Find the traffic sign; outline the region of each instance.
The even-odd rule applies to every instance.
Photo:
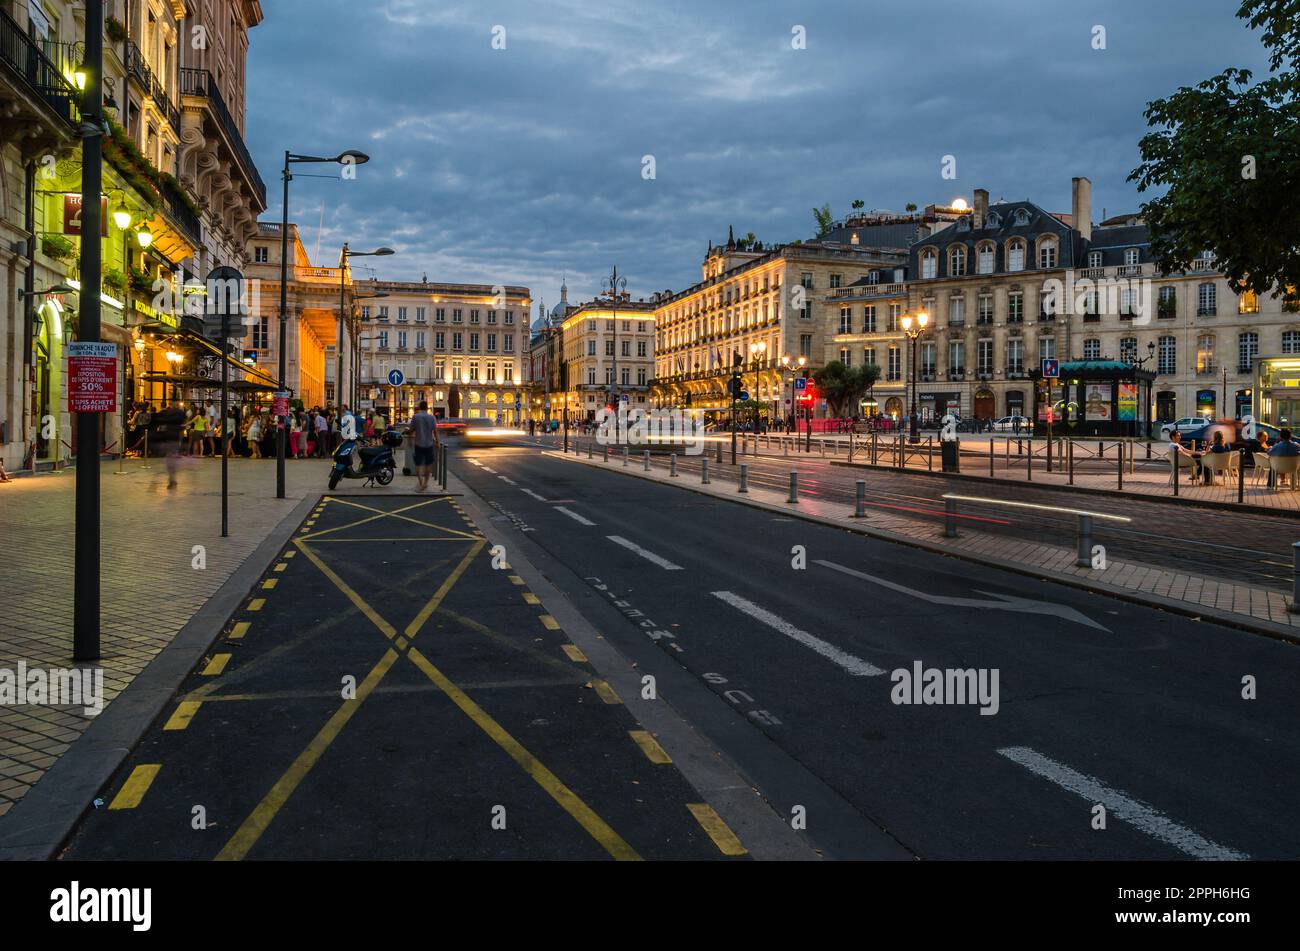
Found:
[[[71,413],[83,412],[94,413],[115,411],[117,399],[117,347],[115,343],[97,342],[73,342],[68,345],[68,408]]]
[[[747,390],[741,390],[738,396],[739,401],[743,402],[747,402],[751,396]]]
[[[625,403],[629,403],[629,394],[620,394],[619,401]]]
[[[403,385],[405,381],[404,373],[399,369],[393,369],[388,372],[387,378],[390,385],[395,387],[399,387]]]
[[[1060,374],[1059,360],[1054,358],[1044,358],[1042,361],[1042,374],[1043,378],[1048,379],[1059,378]]]
[[[802,391],[806,389],[807,383],[807,378],[803,377],[796,377],[794,380],[794,389],[797,391]]]

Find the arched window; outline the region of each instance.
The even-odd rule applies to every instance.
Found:
[[[992,274],[994,271],[995,257],[995,250],[994,245],[990,242],[983,242],[977,247],[978,261],[977,267],[979,274]]]
[[[1124,262],[1126,266],[1137,266],[1139,263],[1139,251],[1135,248],[1128,248],[1124,254]]]
[[[937,256],[935,250],[928,248],[921,252],[922,279],[934,279],[937,275]]]
[[[1103,256],[1101,251],[1090,251],[1088,258],[1088,268],[1099,268],[1103,266]]]
[[[1016,210],[1014,217],[1014,222],[1016,226],[1024,226],[1028,224],[1029,220],[1029,214],[1024,208]]]
[[[1023,241],[1016,240],[1009,243],[1007,247],[1007,270],[1012,272],[1025,270],[1025,259],[1026,247]]]
[[[1058,255],[1058,248],[1055,239],[1048,238],[1041,241],[1039,245],[1039,267],[1042,269],[1051,269],[1057,267]]]
[[[998,227],[1001,223],[1001,219],[999,214],[995,212],[990,212],[986,217],[986,224],[990,227]]]
[[[1258,298],[1255,292],[1250,290],[1245,290],[1240,293],[1238,304],[1238,314],[1255,314],[1259,312]]]
[[[966,274],[966,266],[967,258],[965,245],[954,245],[949,251],[948,276],[962,276]]]

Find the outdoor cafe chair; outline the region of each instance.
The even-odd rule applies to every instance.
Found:
[[[1220,453],[1206,452],[1203,456],[1201,461],[1208,474],[1209,481],[1212,485],[1216,474],[1223,473],[1226,479],[1236,471],[1239,458],[1238,452],[1224,452]]]
[[[1178,467],[1190,470],[1195,471],[1198,465],[1196,459],[1185,451],[1174,451],[1170,453],[1170,472],[1168,482],[1171,486],[1174,482],[1174,465],[1176,459]]]
[[[1293,456],[1268,456],[1269,465],[1274,474],[1274,490],[1279,487],[1284,477],[1289,476],[1291,481],[1291,488],[1295,488],[1296,475],[1300,468],[1300,455]]]

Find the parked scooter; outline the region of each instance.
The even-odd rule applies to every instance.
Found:
[[[357,449],[357,440],[345,440],[333,454],[334,465],[329,476],[329,489],[334,490],[343,478],[355,479],[359,478],[368,480],[366,485],[389,485],[395,476],[394,449],[402,444],[402,434],[391,429],[383,433],[378,446],[363,446]],[[354,467],[353,453],[355,449],[359,454],[358,464]]]

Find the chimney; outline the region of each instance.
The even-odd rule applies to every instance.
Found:
[[[983,227],[988,208],[989,192],[985,189],[978,188],[974,190],[974,205],[972,227],[977,230]]]
[[[1091,210],[1091,193],[1092,185],[1089,179],[1085,177],[1074,177],[1072,181],[1072,220],[1073,226],[1085,240],[1091,240],[1092,233]]]

